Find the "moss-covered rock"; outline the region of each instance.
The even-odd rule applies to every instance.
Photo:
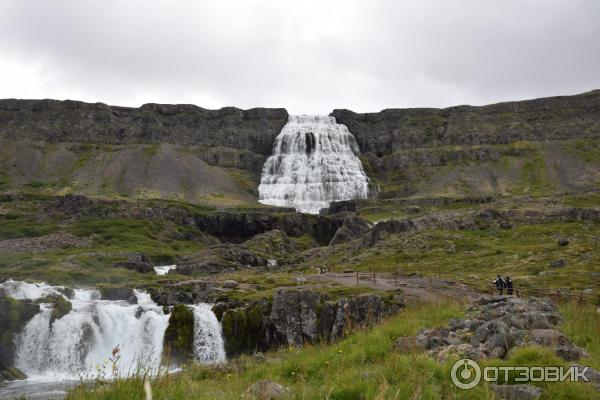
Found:
[[[266,301],[258,301],[244,308],[239,308],[229,309],[223,312],[221,320],[223,337],[225,344],[225,349],[228,356],[233,356],[245,352],[266,350],[269,346],[269,336],[267,331],[269,326],[268,320],[268,316],[270,312],[270,304]]]
[[[43,298],[36,300],[36,303],[48,303],[53,304],[53,307],[50,318],[50,325],[52,325],[55,321],[60,319],[66,315],[71,312],[72,308],[71,302],[67,300],[62,296],[58,295],[50,295]]]
[[[29,320],[39,312],[39,305],[27,300],[16,300],[11,297],[5,296],[0,298],[0,369],[1,375],[8,379],[15,379],[13,374],[5,371],[11,368],[14,361],[14,355],[15,349],[14,338],[21,330]]]
[[[169,323],[164,335],[164,350],[163,359],[169,363],[181,364],[191,360],[194,352],[194,315],[192,310],[188,307],[182,304],[178,304],[173,307],[169,320]]]

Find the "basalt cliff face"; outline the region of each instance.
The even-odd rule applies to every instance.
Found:
[[[146,104],[137,109],[71,101],[0,99],[0,190],[51,195],[78,194],[94,197],[159,198],[224,206],[256,203],[262,168],[272,149],[274,141],[288,119],[287,110],[259,108],[244,110],[229,107],[218,110],[207,110],[191,105]],[[346,110],[333,110],[332,115],[354,135],[360,148],[363,167],[380,198],[441,199],[471,199],[533,195],[542,196],[598,190],[600,181],[600,90],[577,95],[503,103],[481,107],[461,106],[442,109],[389,109],[377,113],[359,114]]]
[[[374,153],[379,156],[393,153],[397,151],[423,147],[457,145],[507,144],[519,141],[563,140],[577,138],[600,138],[600,89],[580,95],[545,98],[532,100],[509,102],[479,107],[471,106],[459,106],[442,109],[428,108],[400,109],[389,109],[376,113],[359,114],[348,110],[334,110],[331,115],[339,122],[347,126],[357,139],[363,153]]]
[[[82,142],[112,144],[157,144],[164,143],[213,147],[220,146],[249,151],[266,156],[270,155],[273,141],[287,120],[288,114],[284,108],[275,109],[257,108],[246,110],[228,107],[217,110],[208,110],[192,105],[145,104],[139,108],[118,107],[97,103],[87,103],[76,101],[38,100],[21,100],[9,99],[0,101],[0,134],[6,138],[40,140],[54,142]]]
[[[552,194],[594,189],[598,187],[600,172],[600,157],[592,150],[598,148],[600,137],[600,89],[579,95],[501,103],[482,107],[464,106],[445,108],[388,109],[377,113],[358,114],[348,110],[334,110],[331,115],[340,123],[346,125],[356,138],[361,150],[366,171],[380,184],[384,197],[467,197],[536,194]]]

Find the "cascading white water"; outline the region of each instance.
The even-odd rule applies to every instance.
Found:
[[[297,212],[318,213],[321,208],[326,208],[333,201],[367,198],[369,184],[358,155],[359,149],[356,140],[345,125],[337,124],[334,117],[325,116],[290,115],[287,123],[275,140],[273,147],[273,153],[264,164],[259,189],[259,201],[264,204],[296,208]]]
[[[165,265],[163,266],[154,266],[154,268],[156,275],[163,276],[168,274],[170,270],[176,270],[178,266],[174,265]]]
[[[215,315],[212,311],[210,305],[206,304],[193,305],[195,328],[194,347],[197,360],[203,363],[216,363],[225,361],[226,357],[222,335],[221,326]]]
[[[114,374],[109,359],[114,348],[119,346],[118,376],[126,376],[140,372],[157,373],[162,355],[164,334],[168,325],[169,315],[165,315],[162,308],[152,301],[149,295],[135,290],[138,304],[132,305],[124,301],[100,300],[100,293],[96,290],[75,289],[73,298],[69,300],[72,304],[72,311],[50,324],[52,305],[41,304],[41,311],[28,322],[16,341],[17,348],[15,365],[32,379],[45,380],[73,380],[97,378],[112,378]],[[220,325],[209,304],[192,305],[195,317],[194,340],[196,357],[199,362],[208,363],[222,362],[226,359]],[[0,285],[9,296],[21,299],[38,299],[49,294],[62,294],[61,288],[42,284],[38,285],[8,280]]]

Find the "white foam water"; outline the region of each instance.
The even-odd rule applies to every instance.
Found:
[[[156,275],[161,276],[167,275],[170,270],[174,270],[178,267],[175,265],[167,265],[163,266],[155,266],[154,268]]]
[[[223,362],[226,358],[221,326],[214,313],[213,313],[209,304],[199,304],[192,306],[194,314],[195,328],[194,344],[195,354],[198,361],[202,363],[206,363],[210,364]]]
[[[264,164],[259,189],[259,201],[264,204],[294,208],[300,212],[317,214],[321,208],[327,208],[332,201],[356,199],[364,199],[368,197],[369,183],[359,158],[359,147],[354,137],[345,125],[337,124],[334,117],[325,116],[290,115],[287,123],[275,140],[272,154]]]
[[[72,311],[51,323],[52,305],[41,304],[41,311],[30,320],[16,339],[15,366],[28,375],[29,379],[41,381],[67,381],[98,378],[111,378],[143,372],[153,374],[159,371],[163,348],[164,333],[168,325],[169,316],[145,292],[134,291],[139,304],[132,305],[124,301],[100,300],[100,291],[91,289],[75,289],[73,298],[69,300],[72,304]],[[195,318],[194,336],[195,356],[199,362],[212,363],[225,361],[225,354],[220,325],[209,304],[192,305]],[[48,294],[61,294],[61,288],[43,284],[32,284],[8,280],[0,285],[8,295],[23,299],[38,299]],[[118,368],[114,371],[109,358],[113,357],[113,350],[118,346]]]

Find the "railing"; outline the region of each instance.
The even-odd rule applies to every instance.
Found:
[[[541,288],[537,289],[517,286],[513,288],[513,296],[520,297],[548,297],[555,301],[560,301],[567,300],[581,302],[587,302],[600,305],[600,293],[589,292],[582,290],[576,290],[565,288]],[[404,286],[401,282],[401,278],[413,277],[400,272],[392,273],[379,273],[372,271],[341,270],[338,268],[331,268],[321,272],[329,272],[340,273],[346,276],[353,276],[358,287],[361,283],[371,284],[375,286],[383,280],[389,284],[393,280],[394,287],[400,288]],[[423,287],[432,292],[448,292],[452,287],[436,288],[433,282],[434,276],[417,276],[423,279],[425,283]],[[483,287],[480,285],[469,285],[462,282],[455,282],[461,285],[469,286],[475,290],[483,293],[494,294],[498,294],[498,289],[491,283]],[[445,282],[451,283],[451,281],[441,279]],[[435,278],[437,282],[441,282],[439,278]],[[507,293],[505,287],[503,294]]]

